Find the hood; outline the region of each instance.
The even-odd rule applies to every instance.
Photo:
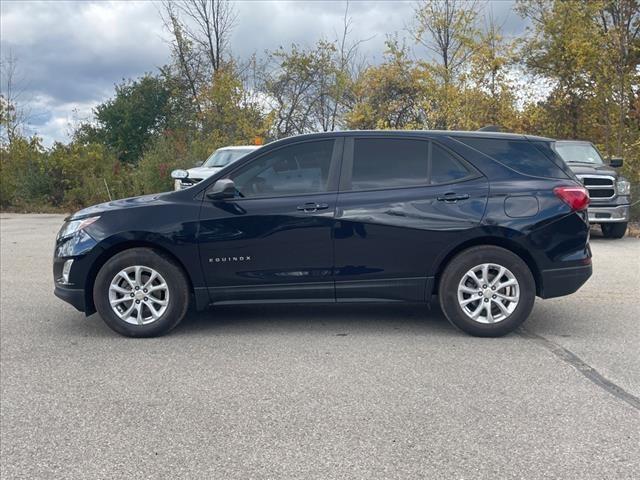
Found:
[[[166,192],[162,193],[121,199],[94,205],[81,210],[68,217],[68,220],[76,219],[90,216],[99,215],[106,212],[162,203],[165,197],[174,193],[175,192]]]
[[[201,180],[207,178],[216,173],[222,169],[222,167],[197,167],[186,170],[189,174],[188,178]]]
[[[616,178],[618,177],[618,172],[614,169],[608,165],[592,166],[586,164],[576,163],[567,163],[567,166],[577,175],[607,175]]]

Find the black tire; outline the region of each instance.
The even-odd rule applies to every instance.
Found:
[[[93,296],[96,309],[107,325],[116,332],[129,337],[153,337],[165,334],[178,325],[185,315],[189,306],[189,283],[183,270],[170,259],[160,253],[148,248],[133,248],[116,254],[103,265],[98,274],[94,285]],[[138,265],[150,267],[161,275],[167,284],[169,295],[168,304],[165,311],[156,320],[144,325],[140,325],[128,323],[119,317],[112,309],[109,298],[109,291],[112,280],[121,270]]]
[[[619,239],[625,236],[627,229],[628,225],[627,221],[623,223],[602,223],[601,228],[604,238]]]
[[[454,326],[471,335],[483,337],[498,337],[512,332],[527,319],[533,307],[536,293],[536,287],[534,278],[527,264],[518,256],[506,249],[494,246],[478,246],[467,249],[455,256],[446,267],[440,279],[438,292],[440,305],[446,317]],[[469,317],[463,310],[458,300],[458,287],[467,272],[476,266],[491,263],[505,267],[513,274],[519,285],[520,297],[513,311],[505,318],[495,323],[481,323]],[[486,301],[491,302],[491,298]]]

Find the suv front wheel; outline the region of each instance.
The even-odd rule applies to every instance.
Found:
[[[503,248],[492,246],[477,246],[461,252],[451,260],[444,271],[439,284],[439,297],[440,305],[447,319],[456,327],[472,335],[486,337],[497,337],[512,332],[526,320],[532,310],[535,298],[536,287],[534,279],[526,263],[518,256]]]
[[[162,335],[174,328],[185,316],[189,303],[189,291],[188,282],[181,268],[170,259],[151,249],[145,248],[133,248],[116,254],[105,263],[97,275],[93,293],[96,309],[104,321],[111,329],[123,335],[133,337],[150,337]]]

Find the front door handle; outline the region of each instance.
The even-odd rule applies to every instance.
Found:
[[[309,213],[315,212],[319,210],[323,210],[328,208],[330,206],[329,205],[325,203],[321,203],[309,202],[304,204],[297,207],[297,210]]]
[[[450,202],[455,202],[459,200],[464,200],[469,199],[469,195],[467,194],[457,194],[452,192],[448,192],[450,193],[447,193],[442,196],[437,197],[438,202],[439,201]]]

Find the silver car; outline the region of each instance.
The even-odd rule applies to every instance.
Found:
[[[175,170],[172,174],[174,181],[174,190],[181,190],[190,187],[214,174],[223,168],[241,158],[247,154],[259,148],[259,146],[228,146],[217,149],[213,152],[210,157],[205,160],[202,165],[186,170]]]

